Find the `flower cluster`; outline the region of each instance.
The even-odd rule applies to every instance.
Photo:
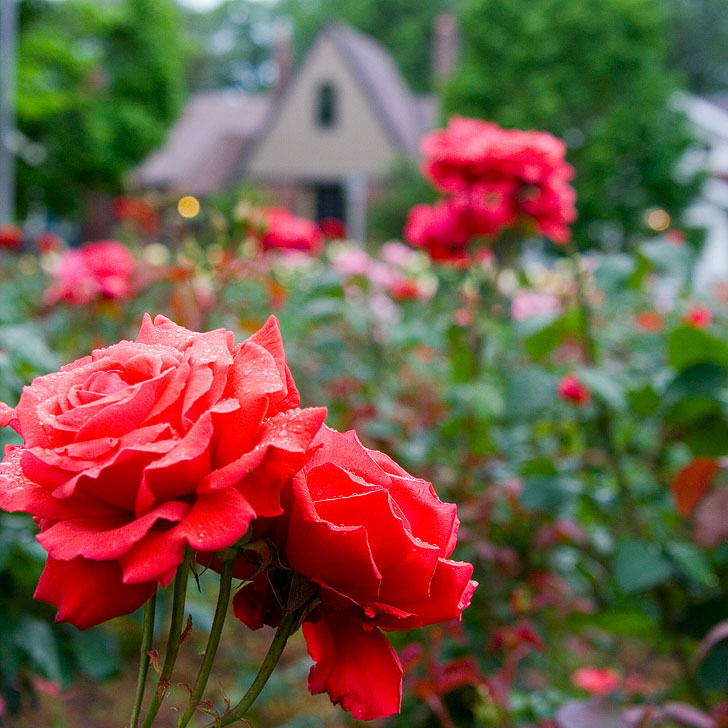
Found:
[[[453,117],[447,128],[427,134],[422,143],[424,173],[439,191],[448,195],[433,206],[419,205],[411,210],[405,230],[405,238],[414,245],[424,247],[438,260],[460,260],[468,257],[468,245],[476,238],[495,237],[504,229],[520,225],[534,230],[560,244],[569,240],[569,225],[576,218],[575,193],[569,183],[574,171],[565,160],[565,146],[562,141],[547,133],[504,129],[494,124],[476,119]]]
[[[235,614],[251,628],[280,623],[287,613],[298,612],[314,663],[308,684],[313,693],[325,692],[356,716],[367,720],[399,711],[402,669],[383,632],[412,628],[460,617],[476,586],[470,564],[449,560],[456,543],[458,522],[454,505],[441,503],[429,482],[414,478],[384,454],[365,448],[353,432],[342,434],[324,426],[325,407],[301,408],[297,389],[286,363],[277,320],[271,317],[264,327],[239,345],[224,328],[202,334],[184,329],[163,316],[145,317],[136,341],[121,341],[31,382],[14,409],[0,403],[0,425],[14,427],[24,438],[24,446],[7,446],[0,468],[0,508],[31,513],[40,528],[38,539],[49,555],[35,597],[58,606],[57,619],[85,628],[137,609],[170,581],[190,548],[198,562],[216,564],[218,552],[240,543],[244,536],[259,546],[242,550],[235,573],[248,580],[234,600]],[[248,556],[265,552],[270,557],[252,565]]]
[[[318,253],[323,243],[323,235],[321,229],[311,221],[297,216],[283,208],[275,207],[265,207],[254,210],[250,217],[248,226],[250,235],[257,239],[263,251],[278,250],[291,252],[296,251],[311,254]]]
[[[70,249],[63,252],[57,262],[52,274],[56,281],[46,290],[44,298],[47,304],[54,304],[61,300],[77,305],[82,305],[98,298],[125,299],[129,297],[132,291],[132,280],[135,270],[135,262],[129,250],[121,243],[114,241],[101,241],[87,244],[77,249]]]

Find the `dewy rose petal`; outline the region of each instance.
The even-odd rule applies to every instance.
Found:
[[[470,580],[472,565],[448,559],[456,544],[458,523],[455,505],[440,502],[430,483],[413,477],[384,454],[364,447],[353,432],[343,434],[323,426],[313,442],[320,447],[283,492],[284,513],[270,533],[291,569],[318,586],[319,606],[307,616],[304,631],[310,653],[316,663],[309,677],[309,687],[313,693],[325,692],[356,718],[368,720],[398,712],[401,691],[401,666],[383,631],[405,630],[457,618],[468,605],[477,583]],[[281,619],[269,586],[260,580],[240,589],[235,600],[235,615],[252,628]]]
[[[252,337],[235,347],[232,332],[221,329],[205,333],[190,332],[160,315],[154,321],[146,315],[136,342],[123,341],[63,367],[59,372],[40,377],[26,387],[15,410],[0,406],[0,423],[13,426],[24,437],[24,447],[8,446],[0,470],[0,507],[9,511],[24,511],[35,516],[41,531],[37,538],[50,554],[35,596],[59,607],[58,618],[84,628],[139,608],[160,585],[167,585],[182,560],[186,545],[201,552],[226,548],[242,537],[255,517],[280,515],[280,491],[284,484],[313,455],[312,441],[325,416],[325,408],[300,409],[298,393],[286,364],[278,325],[274,317]]]

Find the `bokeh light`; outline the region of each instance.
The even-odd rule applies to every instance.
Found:
[[[188,195],[181,198],[178,202],[177,208],[180,215],[185,218],[194,218],[200,213],[200,202],[195,196]]]

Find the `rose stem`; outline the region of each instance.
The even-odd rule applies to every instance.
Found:
[[[186,546],[183,560],[177,571],[174,583],[174,589],[170,628],[164,663],[154,696],[141,728],[151,728],[168,688],[179,648],[183,622],[186,593],[192,553],[190,548]]]
[[[135,700],[129,725],[132,728],[137,728],[138,723],[145,690],[146,682],[150,660],[149,651],[152,647],[156,606],[156,591],[146,603],[144,609],[144,615],[142,639],[140,650],[140,658]]]
[[[210,675],[222,632],[230,599],[232,587],[233,570],[237,553],[237,549],[228,549],[220,554],[221,564],[220,585],[216,609],[208,641],[201,666],[193,689],[190,698],[190,706],[178,721],[178,728],[185,728],[194,714],[197,705],[202,697]]]
[[[279,626],[265,658],[256,677],[247,692],[237,705],[232,708],[228,714],[209,724],[204,728],[223,728],[243,718],[260,693],[270,677],[278,661],[289,638],[297,627],[301,612],[301,610],[286,614]]]

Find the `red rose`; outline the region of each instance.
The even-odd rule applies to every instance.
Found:
[[[422,204],[414,206],[409,212],[404,232],[404,239],[414,246],[425,248],[432,259],[439,261],[468,261],[467,247],[473,235],[468,222],[468,205],[464,197],[438,201],[434,206]]]
[[[34,596],[59,607],[57,619],[85,628],[139,608],[159,585],[165,586],[182,560],[186,545],[203,552],[226,548],[242,537],[254,517],[280,515],[280,492],[284,482],[310,458],[312,439],[325,417],[324,408],[299,409],[299,396],[286,364],[276,319],[235,347],[232,332],[221,329],[206,333],[188,331],[160,315],[153,321],[147,314],[135,342],[123,341],[63,367],[60,372],[39,377],[26,387],[15,410],[0,406],[0,425],[12,424],[24,438],[24,447],[8,446],[0,470],[0,508],[28,512],[35,517],[41,529],[38,539],[50,555]]]
[[[298,217],[281,208],[269,208],[264,212],[263,231],[261,238],[261,243],[264,251],[275,249],[286,251],[297,251],[314,254],[318,252],[322,243],[322,233],[316,224],[309,220]]]
[[[22,230],[20,227],[13,225],[5,224],[0,226],[0,248],[5,248],[16,249],[21,247],[24,235]]]
[[[569,225],[576,219],[575,194],[568,181],[573,177],[573,169],[565,160],[566,147],[562,141],[545,132],[504,129],[494,124],[476,119],[453,116],[446,129],[433,131],[424,137],[422,143],[424,175],[441,191],[459,196],[470,197],[471,219],[469,225],[474,235],[492,235],[520,221],[559,244],[567,242],[570,236]]]
[[[60,300],[66,300],[78,306],[100,297],[115,299],[123,299],[129,297],[132,291],[132,279],[135,268],[134,260],[128,249],[122,244],[116,241],[100,241],[85,245],[79,249],[68,250],[61,259],[54,275],[56,282],[47,289],[44,296],[46,303],[53,304]]]
[[[477,584],[470,580],[472,565],[447,559],[455,547],[458,524],[455,505],[441,502],[428,482],[412,477],[386,455],[363,447],[353,432],[342,434],[323,426],[313,442],[321,447],[284,490],[285,516],[279,520],[275,532],[278,549],[293,570],[318,586],[319,606],[307,617],[302,629],[315,664],[309,676],[309,688],[313,694],[324,692],[359,719],[371,719],[397,713],[400,704],[402,667],[383,631],[405,630],[461,617]],[[239,590],[234,603],[236,616],[253,629],[281,618],[271,591],[258,581]]]
[[[708,306],[701,304],[696,304],[690,308],[683,318],[684,323],[698,329],[707,329],[711,325],[713,316],[712,311]]]
[[[319,221],[319,226],[323,235],[330,239],[339,240],[344,240],[347,236],[347,229],[344,223],[339,219],[332,217],[325,217]]]
[[[571,402],[577,406],[583,406],[587,404],[591,401],[591,392],[585,387],[574,373],[570,373],[563,376],[559,383],[558,388],[559,396],[563,399]]]
[[[615,691],[619,688],[622,681],[620,675],[615,670],[608,668],[584,667],[575,671],[571,677],[573,684],[594,695],[607,695]]]

